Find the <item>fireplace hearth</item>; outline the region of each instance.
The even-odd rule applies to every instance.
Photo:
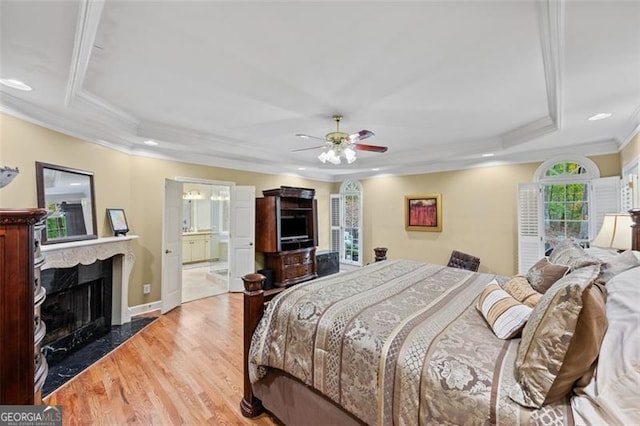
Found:
[[[43,352],[49,365],[53,366],[75,351],[98,339],[111,331],[112,321],[112,258],[104,260],[98,260],[90,265],[78,265],[68,268],[55,268],[42,271],[42,284],[47,291],[47,297],[42,308],[42,316],[47,328],[47,332],[43,341]]]

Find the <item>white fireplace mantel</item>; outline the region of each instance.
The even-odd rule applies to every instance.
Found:
[[[42,269],[67,268],[80,264],[89,265],[99,260],[104,260],[113,257],[112,268],[112,322],[115,326],[130,322],[130,314],[128,304],[128,294],[129,278],[135,259],[129,242],[140,237],[133,235],[128,236],[108,237],[63,243],[44,245],[40,248],[45,259]]]

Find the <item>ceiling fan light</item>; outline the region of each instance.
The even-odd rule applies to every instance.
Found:
[[[334,149],[330,149],[327,153],[327,161],[335,165],[340,164],[341,162],[339,155],[337,155]]]
[[[356,152],[352,149],[348,147],[344,149],[344,154],[346,159],[348,163],[349,164],[353,163],[356,159]]]
[[[326,162],[328,158],[327,152],[323,151],[318,157],[318,158],[322,163],[326,163]]]

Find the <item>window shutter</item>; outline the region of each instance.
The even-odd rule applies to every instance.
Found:
[[[541,202],[540,185],[536,183],[524,183],[518,185],[518,270],[520,274],[525,274],[544,254],[542,239],[541,220],[542,216],[541,207]]]
[[[621,211],[626,212],[631,209],[640,207],[640,191],[638,175],[634,174],[629,174],[625,176],[623,183],[621,181],[621,204],[622,202]]]
[[[341,223],[340,194],[330,194],[330,243],[331,251],[341,252]]]
[[[620,178],[616,176],[614,177],[609,177],[590,180],[591,192],[591,218],[590,237],[591,241],[597,234],[601,228],[605,213],[615,213],[620,212],[621,208],[620,189]]]

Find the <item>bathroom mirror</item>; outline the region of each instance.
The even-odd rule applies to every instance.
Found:
[[[93,176],[92,172],[74,169],[40,162],[36,162],[36,179],[38,207],[47,209],[46,230],[42,236],[42,244],[48,244],[66,242],[97,238],[97,228]]]

